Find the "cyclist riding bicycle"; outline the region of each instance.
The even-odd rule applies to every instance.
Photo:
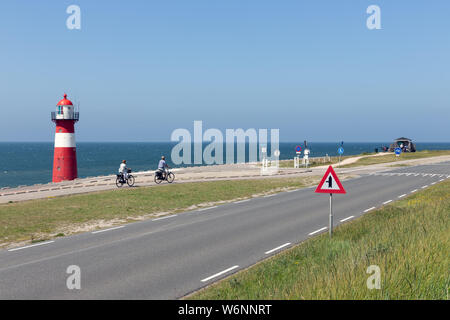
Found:
[[[122,175],[122,179],[125,181],[127,180],[128,176],[128,172],[126,164],[126,160],[122,160],[122,163],[121,163],[118,171],[120,172],[118,173]]]
[[[166,170],[164,169],[169,168],[170,168],[165,161],[165,156],[162,156],[160,161],[159,162],[158,167],[158,171],[159,175],[160,175],[164,178],[165,178]]]

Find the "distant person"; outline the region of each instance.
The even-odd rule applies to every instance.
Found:
[[[126,160],[122,160],[122,162],[119,167],[119,172],[122,176],[122,178],[124,181],[128,178],[128,174],[127,169]]]
[[[165,179],[166,168],[170,168],[167,164],[165,160],[165,156],[162,156],[160,161],[159,162],[158,167],[158,171]]]

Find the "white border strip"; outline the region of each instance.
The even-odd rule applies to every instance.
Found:
[[[365,213],[370,211],[376,208],[374,207],[370,207],[372,208],[369,208],[363,211]]]
[[[235,204],[242,203],[250,201],[250,199],[244,199],[246,200],[242,200],[234,202]]]
[[[394,200],[390,200],[383,202],[384,205],[389,203],[393,201]]]
[[[291,245],[291,243],[289,242],[287,243],[286,243],[280,246],[270,250],[266,252],[265,253],[265,254],[269,254],[278,250],[287,246]]]
[[[156,221],[165,219],[170,218],[177,216],[178,215],[168,215],[166,216],[154,219],[151,221]]]
[[[198,211],[203,211],[215,208],[219,207],[217,206],[213,206],[209,207],[196,210]]]
[[[350,216],[341,220],[340,221],[340,222],[344,222],[353,218],[354,218],[353,214],[352,216]]]
[[[234,266],[229,268],[213,275],[202,280],[200,281],[202,282],[206,282],[214,278],[226,273],[239,267],[240,266],[236,265]]]
[[[317,233],[327,229],[327,227],[323,227],[323,228],[317,230],[313,232],[309,233],[309,235],[313,235]]]
[[[49,244],[55,242],[53,241],[46,241],[48,242],[44,242],[33,244],[28,246],[17,248],[7,250],[10,252],[19,250],[33,247],[38,246]]]
[[[106,229],[95,231],[91,233],[94,234],[95,234],[104,232],[118,229],[125,227],[123,226],[116,226],[118,227],[114,227]]]

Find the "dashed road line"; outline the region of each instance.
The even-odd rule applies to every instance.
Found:
[[[407,195],[408,194],[403,194],[399,196],[397,197],[400,198],[401,198]]]
[[[340,222],[344,222],[353,218],[354,218],[353,214],[352,216],[350,216],[341,220],[340,221]]]
[[[413,193],[417,191],[417,189],[415,189],[410,192],[411,193]]]
[[[423,186],[420,188],[423,189],[429,186],[427,185]]]
[[[272,194],[264,196],[264,198],[272,197],[276,195],[277,194]]]
[[[244,199],[246,200],[242,200],[234,202],[235,204],[242,203],[250,201],[250,199]]]
[[[156,221],[165,219],[170,218],[177,216],[178,215],[169,215],[167,216],[166,216],[154,219],[151,221]]]
[[[213,206],[209,207],[196,210],[198,211],[203,211],[215,208],[219,207],[217,206]]]
[[[239,267],[240,266],[236,265],[234,266],[229,268],[213,275],[202,280],[200,281],[202,282],[206,282],[210,280],[226,273],[235,269]]]
[[[383,202],[383,204],[387,204],[393,201],[394,200],[390,200]]]
[[[47,242],[42,242],[34,244],[27,246],[17,248],[9,249],[8,251],[10,252],[24,249],[38,246],[49,244],[55,242],[53,241],[45,241]]]
[[[327,229],[327,227],[324,227],[308,234],[309,235],[313,235],[317,233]]]
[[[372,208],[369,208],[363,211],[365,213],[370,211],[376,208],[374,207],[370,207]]]
[[[265,253],[265,254],[269,254],[278,250],[287,246],[291,245],[291,243],[289,242],[287,243],[286,243],[277,247],[266,252]]]
[[[122,228],[125,226],[116,226],[118,227],[114,227],[106,229],[95,231],[92,232],[92,234],[102,233],[103,232],[110,231]]]

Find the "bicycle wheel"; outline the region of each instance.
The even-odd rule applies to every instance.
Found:
[[[120,186],[121,188],[123,184],[120,177],[117,177],[116,180],[116,186],[120,188]]]
[[[127,184],[131,187],[134,185],[135,181],[135,180],[134,176],[130,175],[128,177]]]
[[[159,177],[155,174],[154,178],[154,182],[157,184],[160,184],[162,181],[162,179],[158,178]]]
[[[166,181],[167,179],[168,183],[172,183],[174,181],[175,177],[175,176],[171,171],[168,175]]]

